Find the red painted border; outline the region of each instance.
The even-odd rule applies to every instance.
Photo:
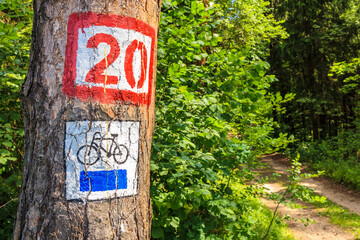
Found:
[[[150,105],[151,100],[154,56],[155,46],[155,30],[147,24],[134,18],[116,15],[97,14],[92,12],[88,12],[84,13],[74,13],[69,16],[68,26],[67,43],[65,57],[65,61],[62,91],[69,97],[77,97],[83,101],[93,99],[102,103],[112,103],[116,101],[119,101],[123,103],[130,102],[134,104],[143,104]],[[84,28],[90,27],[91,26],[100,26],[115,27],[134,30],[152,38],[150,58],[148,93],[142,93],[138,94],[128,90],[111,89],[99,87],[75,86],[76,72],[76,65],[78,45],[78,30]]]

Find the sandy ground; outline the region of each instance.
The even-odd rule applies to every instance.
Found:
[[[295,219],[304,219],[309,218],[315,221],[315,223],[311,223],[306,227],[301,221],[289,220],[287,221],[288,227],[293,233],[296,239],[311,240],[340,240],[355,239],[354,235],[348,231],[330,223],[330,221],[325,217],[319,216],[316,209],[310,205],[298,202],[295,202],[305,207],[300,209],[292,209],[281,204],[278,211],[281,216],[288,215]],[[323,177],[304,180],[301,184],[314,189],[315,192],[327,198],[331,201],[351,211],[360,215],[360,194],[341,185],[333,182]],[[286,177],[285,175],[290,166],[289,160],[283,154],[273,154],[262,157],[261,161],[268,164],[270,168],[258,170],[259,173],[264,176],[271,176],[274,171],[282,175],[281,181],[286,181]],[[285,187],[275,181],[264,184],[269,191],[279,193],[285,191]],[[264,199],[264,204],[273,210],[276,208],[276,204],[270,200]]]

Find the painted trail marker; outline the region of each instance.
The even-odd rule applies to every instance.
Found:
[[[138,175],[136,170],[139,156],[139,137],[140,121],[113,121],[109,122],[103,121],[71,121],[66,123],[65,148],[66,174],[66,198],[69,200],[79,199],[86,200],[97,200],[113,198],[117,197],[130,196],[137,194]]]
[[[69,16],[66,54],[63,81],[63,92],[70,97],[76,97],[82,100],[94,99],[103,103],[110,103],[115,101],[128,102],[135,104],[150,104],[153,73],[153,65],[155,41],[155,30],[148,25],[136,19],[117,15],[96,14],[91,12],[85,13],[75,13]]]

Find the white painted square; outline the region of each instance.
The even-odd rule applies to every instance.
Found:
[[[139,137],[140,121],[70,121],[66,123],[65,147],[66,175],[66,196],[67,200],[98,200],[118,197],[131,196],[137,194],[138,181],[137,166],[139,155]],[[126,174],[126,182],[119,182],[120,176],[113,173],[119,173]],[[86,180],[79,181],[81,177],[86,176]],[[103,178],[107,182],[101,182]],[[100,172],[104,175],[102,178]],[[113,183],[114,176],[116,180]],[[97,176],[93,178],[90,176]]]
[[[151,47],[152,41],[151,37],[147,36],[136,31],[135,30],[104,26],[91,26],[86,28],[82,28],[78,30],[78,46],[76,62],[76,72],[75,85],[80,86],[86,86],[91,87],[95,86],[110,89],[127,90],[136,93],[148,93],[151,54]],[[120,48],[120,53],[118,57],[103,73],[103,75],[111,76],[115,76],[119,78],[118,84],[106,84],[89,82],[85,81],[86,76],[92,67],[93,67],[107,56],[110,52],[110,46],[105,43],[100,43],[98,47],[93,49],[86,46],[89,42],[90,38],[94,37],[97,34],[107,34],[115,38]],[[147,61],[145,81],[142,88],[132,88],[127,81],[125,74],[125,54],[128,47],[135,39],[143,43],[147,52]],[[140,51],[135,51],[133,61],[133,68],[135,80],[137,82],[139,81],[142,61]]]

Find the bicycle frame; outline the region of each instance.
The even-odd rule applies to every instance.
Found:
[[[115,137],[118,135],[114,136],[112,133],[112,137],[103,137],[107,135],[101,136],[100,132],[95,132],[92,140],[91,145],[93,145],[95,141],[98,141],[98,144],[99,148],[105,152],[106,152],[107,157],[110,157],[111,155],[112,150],[114,143],[116,146]],[[107,140],[111,140],[111,144],[109,148],[108,147],[104,148],[102,142]],[[98,135],[101,137],[96,137]]]

